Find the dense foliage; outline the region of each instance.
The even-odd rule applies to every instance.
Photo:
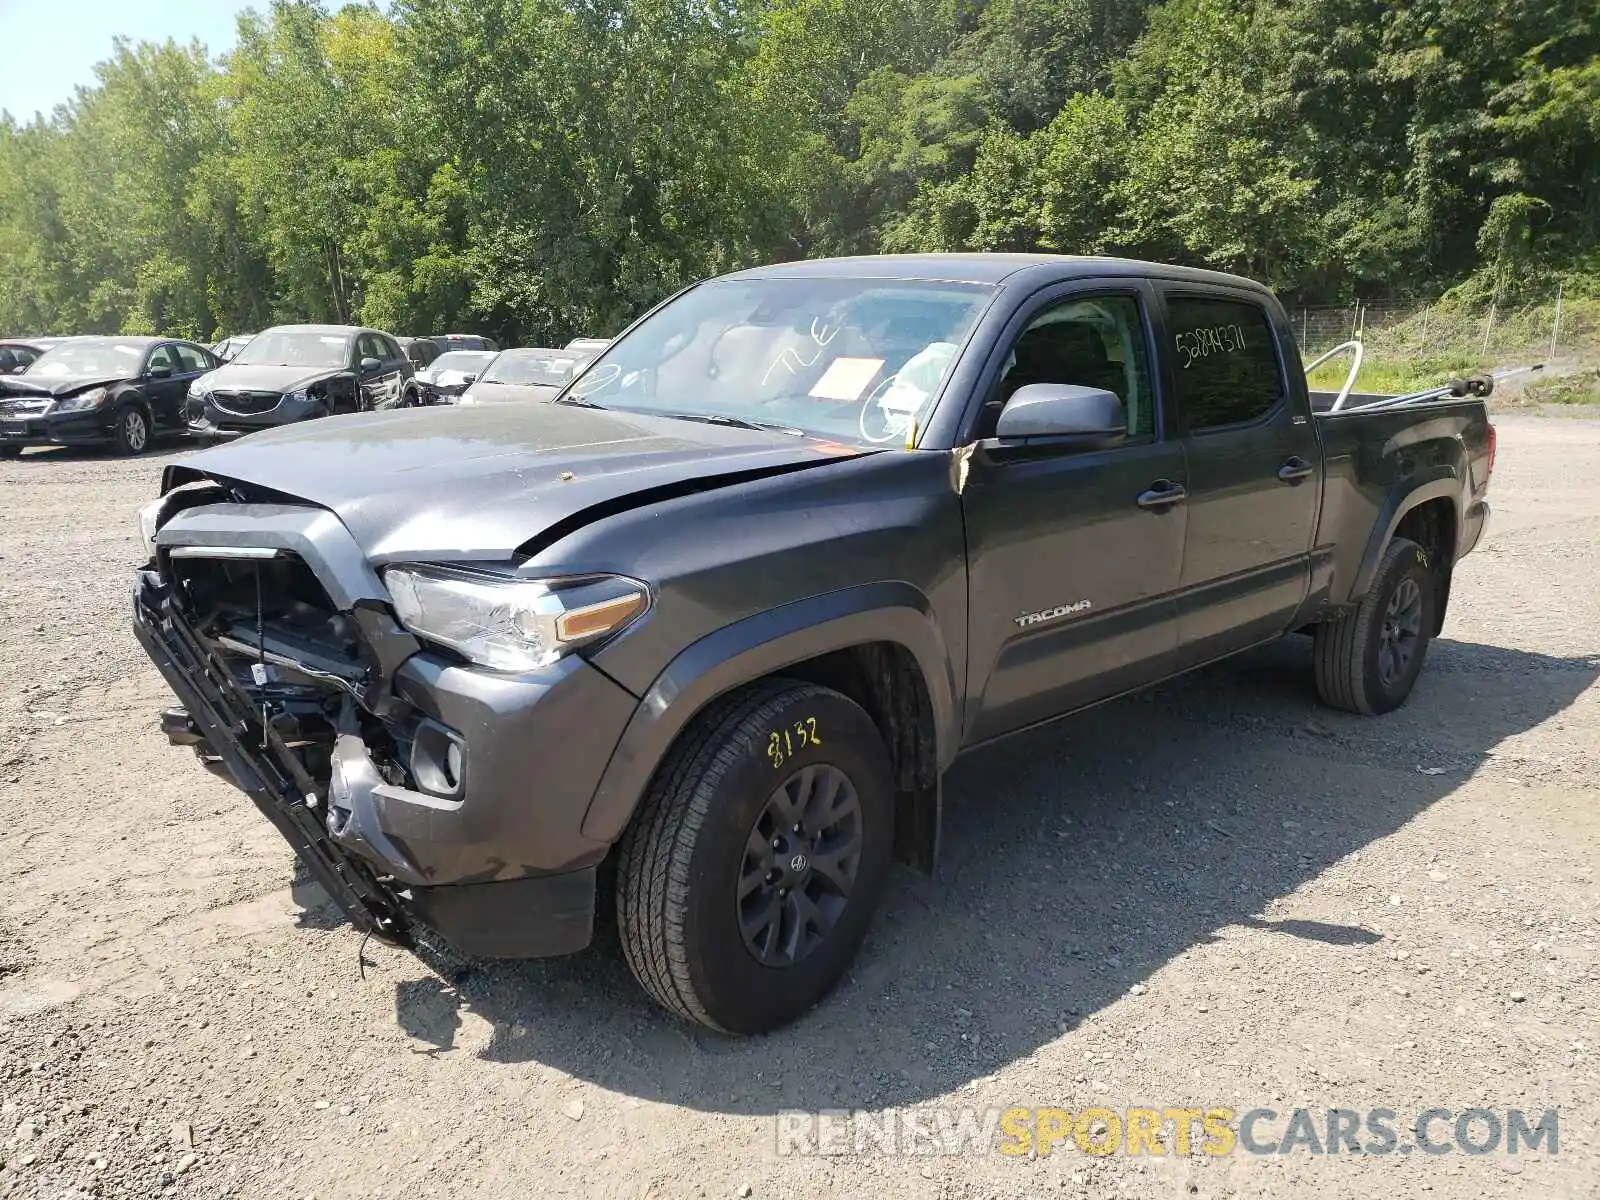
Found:
[[[164,330],[205,337],[289,319],[357,319],[404,333],[472,326],[522,341],[608,331],[687,281],[747,263],[825,253],[962,248],[1120,253],[1218,266],[1266,278],[1298,304],[1431,294],[1453,285],[1500,294],[1600,272],[1600,27],[1592,0],[761,0],[395,0],[387,9],[274,0],[267,13],[242,16],[237,48],[216,61],[200,46],[120,44],[92,87],[31,125],[0,117],[0,331]]]

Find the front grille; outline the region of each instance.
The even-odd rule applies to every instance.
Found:
[[[393,697],[388,674],[399,662],[388,662],[363,619],[371,614],[340,611],[306,561],[286,550],[268,558],[197,557],[178,549],[166,556],[161,567],[189,627],[299,758],[306,773],[325,791],[330,778],[330,757],[339,733],[358,732],[388,783],[407,785],[406,762],[418,717]]]
[[[323,690],[358,694],[371,664],[358,626],[350,614],[338,612],[321,583],[303,560],[286,550],[273,558],[261,560],[171,556],[166,565],[193,628],[224,657],[238,662],[242,672],[263,660],[284,664],[283,674]]]
[[[52,402],[48,397],[36,399],[16,400],[5,402],[0,402],[0,417],[17,418],[40,415],[50,407]]]
[[[266,391],[247,391],[219,390],[212,393],[212,403],[221,411],[236,415],[257,415],[269,412],[278,406],[282,399],[282,393]]]

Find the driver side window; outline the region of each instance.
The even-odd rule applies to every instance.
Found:
[[[1034,384],[1076,385],[1110,391],[1121,400],[1127,421],[1128,442],[1149,441],[1155,437],[1155,409],[1144,324],[1138,299],[1131,296],[1103,296],[1087,298],[1075,297],[1047,307],[1031,320],[1009,351],[995,392],[985,406],[977,436],[993,437],[1001,411],[1019,388]]]
[[[154,375],[159,369],[164,368],[167,375],[177,374],[177,367],[172,355],[170,346],[163,345],[156,348],[150,355],[145,368],[145,375]]]

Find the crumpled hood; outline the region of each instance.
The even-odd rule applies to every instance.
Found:
[[[186,457],[167,472],[167,488],[200,474],[256,485],[326,507],[338,516],[375,564],[396,561],[505,560],[530,539],[587,510],[646,493],[664,494],[722,476],[772,472],[858,456],[859,449],[814,439],[561,405],[392,410],[285,425]]]
[[[129,376],[122,374],[101,374],[81,376],[37,376],[25,375],[0,376],[0,404],[9,399],[43,396],[62,397],[96,386],[108,386],[126,381]]]
[[[301,389],[343,373],[343,368],[313,368],[302,366],[248,365],[228,364],[202,377],[205,390],[272,391],[284,392]]]

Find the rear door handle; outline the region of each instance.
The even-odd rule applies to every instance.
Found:
[[[1310,477],[1314,472],[1314,467],[1302,458],[1296,456],[1291,458],[1278,470],[1278,478],[1282,481],[1288,483],[1295,483]]]
[[[1152,510],[1162,510],[1186,501],[1187,491],[1183,486],[1165,481],[1158,481],[1156,485],[1138,496],[1137,503],[1141,508]]]

